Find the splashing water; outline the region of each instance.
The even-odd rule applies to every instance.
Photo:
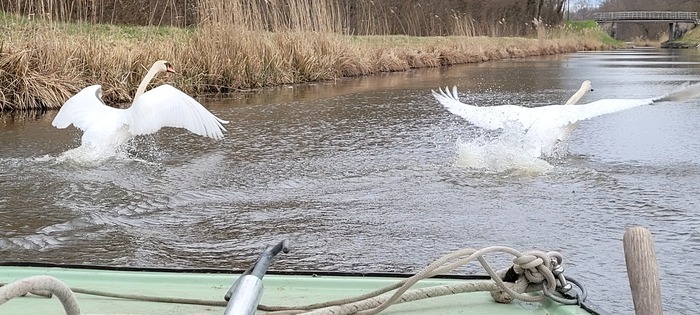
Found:
[[[63,163],[71,163],[83,166],[97,166],[112,158],[120,158],[118,157],[126,158],[127,156],[125,151],[120,149],[118,150],[96,150],[94,147],[83,145],[64,152],[56,157],[56,163],[62,164]]]
[[[514,171],[520,174],[539,174],[548,172],[555,167],[542,158],[541,148],[532,143],[533,139],[527,138],[524,128],[520,125],[513,124],[507,126],[495,137],[490,137],[485,134],[481,134],[476,138],[468,140],[458,140],[457,145],[457,155],[456,166],[498,172]],[[551,152],[555,156],[561,155],[561,151],[558,145],[558,150]]]
[[[152,136],[146,136],[132,139],[116,147],[95,147],[88,144],[84,144],[78,147],[64,152],[57,156],[55,162],[58,164],[68,163],[86,167],[94,167],[102,164],[109,160],[128,160],[139,161],[149,163],[150,160],[158,160],[162,155],[161,151],[157,148],[156,142]]]

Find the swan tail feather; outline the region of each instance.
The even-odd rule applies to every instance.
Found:
[[[433,90],[431,90],[432,93],[435,98],[439,101],[444,104],[442,101],[445,100],[458,101],[456,102],[460,102],[456,86],[452,86],[454,87],[451,90],[449,87],[445,87],[444,90],[440,87],[437,92]]]
[[[675,91],[660,97],[654,99],[653,102],[661,102],[678,101],[682,101],[694,98],[700,96],[700,83],[697,83],[689,85],[685,85]]]

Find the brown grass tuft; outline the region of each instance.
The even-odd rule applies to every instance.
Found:
[[[42,108],[57,108],[74,93],[80,85],[78,81],[54,73],[42,66],[41,62],[29,49],[14,50],[3,47],[0,50],[0,93],[0,110],[22,110]]]

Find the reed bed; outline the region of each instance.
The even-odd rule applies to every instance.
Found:
[[[109,105],[129,103],[145,71],[155,60],[166,59],[173,63],[180,74],[173,76],[161,75],[153,84],[169,82],[189,94],[229,93],[238,90],[339,78],[424,67],[430,67],[604,48],[599,32],[554,28],[536,33],[538,37],[437,36],[423,37],[392,35],[355,36],[342,33],[343,21],[338,13],[342,9],[329,0],[316,2],[296,0],[295,15],[285,11],[255,11],[255,6],[232,8],[223,5],[241,5],[238,1],[220,2],[214,7],[201,6],[203,21],[195,28],[160,27],[153,26],[135,27],[102,26],[73,22],[62,22],[48,19],[32,20],[15,15],[4,16],[0,26],[0,110],[57,109],[69,97],[85,86],[101,83],[105,100]],[[244,16],[257,16],[258,21],[239,18],[241,10],[248,12]]]

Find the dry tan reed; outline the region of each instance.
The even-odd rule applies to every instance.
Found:
[[[0,110],[29,109],[37,109],[49,107],[55,107],[55,104],[61,104],[71,96],[79,82],[70,76],[63,76],[44,67],[41,60],[29,49],[14,49],[3,47],[0,51]]]
[[[378,36],[349,36],[341,13],[343,8],[334,0],[312,1],[301,0],[233,1],[202,1],[200,6],[202,21],[196,29],[146,27],[142,28],[96,28],[46,19],[29,21],[13,17],[0,22],[0,110],[58,108],[72,94],[90,84],[102,84],[107,103],[128,103],[147,68],[157,59],[167,59],[177,67],[180,74],[176,76],[160,76],[154,84],[168,80],[187,93],[196,94],[230,92],[240,89],[322,80],[423,67],[430,67],[602,48],[598,35],[565,31],[549,32],[539,31],[539,38],[450,36],[444,37]],[[472,34],[473,26],[457,17],[453,22],[438,27],[449,27],[468,36]],[[406,28],[422,18],[415,8],[402,13]],[[389,27],[388,20],[366,21],[364,28],[376,28],[380,34]],[[362,14],[373,17],[378,9],[367,4]]]

